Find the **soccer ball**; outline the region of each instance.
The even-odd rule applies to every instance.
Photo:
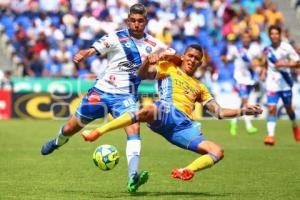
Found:
[[[105,144],[107,145],[101,145],[96,148],[93,154],[93,161],[94,163],[99,169],[104,170],[104,171],[113,169],[118,163],[119,161],[119,155],[118,151],[114,146]]]

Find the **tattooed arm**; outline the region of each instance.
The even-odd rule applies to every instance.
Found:
[[[260,106],[254,105],[250,105],[244,108],[239,109],[235,109],[223,108],[213,99],[209,101],[203,106],[208,110],[208,111],[211,115],[219,119],[229,118],[233,118],[245,115],[257,115],[262,113],[262,110]]]

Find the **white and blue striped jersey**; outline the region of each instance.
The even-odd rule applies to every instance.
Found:
[[[157,39],[146,33],[142,39],[136,39],[130,36],[127,28],[123,30],[117,31],[104,36],[95,42],[92,46],[100,54],[107,54],[108,63],[103,76],[97,79],[94,87],[105,92],[115,94],[132,94],[136,95],[137,90],[140,80],[136,73],[142,62],[146,56],[152,53],[158,53],[166,50],[168,54],[169,53],[175,53],[174,49],[170,49],[164,44]]]
[[[291,90],[293,83],[292,76],[291,78],[290,68],[277,68],[275,67],[275,63],[280,60],[282,62],[288,62],[291,60],[296,62],[299,61],[299,56],[292,46],[288,43],[282,41],[278,48],[275,49],[271,46],[266,47],[264,51],[265,55],[267,56],[268,62],[268,66],[266,82],[266,87],[268,91],[276,92],[280,91],[284,91]]]
[[[237,82],[239,84],[250,85],[254,85],[256,81],[255,72],[252,70],[250,65],[253,60],[254,59],[259,57],[262,55],[263,49],[261,46],[256,43],[251,43],[248,49],[243,47],[238,48],[234,45],[231,45],[228,49],[227,55],[226,56],[227,60],[233,60],[235,69],[234,70],[234,78]]]

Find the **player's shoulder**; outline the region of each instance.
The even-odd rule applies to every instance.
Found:
[[[150,45],[154,47],[156,47],[156,46],[161,44],[163,42],[160,42],[160,40],[147,33],[145,33],[144,41]]]
[[[260,44],[256,42],[253,42],[250,44],[250,48],[254,50],[259,50],[263,49],[262,45],[260,45]]]
[[[280,49],[284,50],[288,50],[293,49],[292,45],[289,43],[285,41],[281,41],[280,48]]]

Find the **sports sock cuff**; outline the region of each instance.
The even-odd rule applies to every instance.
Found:
[[[217,163],[219,160],[219,158],[215,155],[211,153],[208,153],[209,156],[213,159],[214,163]]]
[[[129,134],[131,135],[127,135],[127,140],[140,140],[140,134]]]
[[[129,112],[130,117],[131,116],[133,124],[134,123],[138,122],[137,121],[136,113],[133,112]]]
[[[276,116],[268,116],[267,119],[268,122],[275,122],[276,120]]]
[[[59,134],[64,135],[64,129],[65,125],[63,125],[60,129]]]

